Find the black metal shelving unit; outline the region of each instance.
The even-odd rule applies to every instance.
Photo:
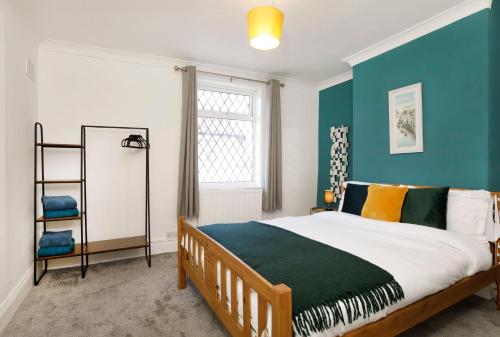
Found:
[[[88,256],[84,254],[84,241],[87,241],[86,232],[86,203],[80,201],[80,215],[73,217],[47,219],[42,216],[38,218],[38,187],[41,186],[41,196],[46,196],[46,185],[51,184],[78,184],[80,188],[80,196],[82,201],[86,193],[84,184],[82,159],[84,150],[82,144],[67,144],[45,143],[44,140],[43,127],[41,123],[36,122],[34,128],[34,248],[33,252],[34,256],[34,284],[37,286],[47,271],[48,264],[48,260],[62,258],[80,256],[81,260],[81,268],[82,278],[84,278],[88,264]],[[71,254],[46,257],[39,257],[37,253],[38,231],[38,225],[42,222],[44,231],[47,231],[47,222],[66,221],[73,221],[80,220],[80,244],[75,244],[75,249]],[[76,149],[80,149],[80,179],[70,180],[45,180],[45,148]],[[43,273],[38,277],[37,270],[38,262],[43,262]],[[40,151],[40,170],[41,180],[38,179],[38,155]],[[84,262],[84,255],[86,261]]]
[[[84,279],[88,267],[89,255],[123,250],[145,248],[145,256],[149,267],[151,267],[151,244],[150,221],[150,188],[149,165],[149,128],[113,126],[81,125],[81,144],[66,144],[44,143],[43,134],[43,127],[41,123],[37,122],[34,127],[34,252],[34,284],[38,285],[45,274],[48,266],[48,260],[80,256],[81,274]],[[107,240],[88,242],[87,199],[87,166],[86,143],[86,129],[100,129],[119,129],[140,130],[146,132],[145,162],[145,181],[146,185],[145,194],[145,235]],[[38,225],[42,222],[44,232],[47,228],[47,222],[70,221],[80,220],[80,243],[76,244],[74,250],[71,254],[46,257],[39,257],[37,253],[38,231]],[[78,184],[80,188],[80,216],[48,219],[42,216],[38,218],[38,198],[45,195],[47,184]],[[80,179],[70,180],[45,180],[45,161],[44,148],[80,149]],[[43,262],[43,273],[38,277],[37,270],[38,262]],[[38,155],[40,151],[40,181],[38,177]],[[41,185],[41,194],[38,192]]]
[[[149,267],[151,267],[151,245],[150,222],[150,176],[149,172],[150,166],[150,139],[149,128],[140,127],[118,126],[90,125],[81,125],[81,142],[83,150],[82,155],[83,171],[84,190],[86,190],[87,174],[86,145],[87,133],[87,129],[132,130],[145,132],[147,146],[141,149],[145,151],[145,232],[144,236],[127,237],[118,239],[97,241],[87,243],[87,253],[90,254],[139,248],[145,248],[145,256]],[[86,194],[84,194],[85,202],[86,205]],[[87,215],[84,220],[87,221]]]

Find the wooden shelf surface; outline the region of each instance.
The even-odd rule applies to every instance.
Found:
[[[76,184],[84,182],[86,180],[39,180],[35,182],[38,184]]]
[[[59,218],[46,218],[43,216],[39,217],[36,221],[39,222],[52,222],[63,221],[80,220],[81,218],[80,214],[79,216],[75,216]]]
[[[130,237],[115,239],[98,241],[88,242],[86,253],[89,254],[95,254],[100,253],[117,251],[130,249],[147,247],[148,243],[146,237],[147,236],[136,236],[134,237]]]
[[[143,248],[148,246],[146,236],[137,236],[133,237],[129,237],[116,239],[88,242],[87,247],[84,251],[84,253],[89,255],[101,253],[118,251],[139,248]],[[81,244],[75,244],[75,248],[73,252],[69,254],[63,255],[54,256],[46,257],[37,257],[36,261],[73,257],[80,256],[81,252]]]
[[[79,144],[68,144],[50,143],[37,143],[36,145],[41,147],[54,148],[84,148]]]

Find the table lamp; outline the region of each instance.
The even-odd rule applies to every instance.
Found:
[[[325,210],[329,211],[333,210],[332,206],[335,202],[335,198],[334,191],[332,190],[325,190],[324,193],[324,202],[326,205]]]

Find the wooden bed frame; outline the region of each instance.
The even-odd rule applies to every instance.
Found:
[[[186,278],[189,277],[228,331],[234,337],[250,337],[252,328],[250,318],[251,312],[250,293],[251,289],[258,294],[258,319],[257,336],[261,336],[267,326],[268,304],[271,304],[272,330],[271,337],[292,337],[292,290],[284,284],[273,285],[217,242],[186,222],[184,217],[178,217],[178,286],[180,290],[186,287]],[[463,279],[451,286],[391,313],[379,320],[365,325],[344,335],[348,337],[386,337],[396,336],[493,283],[497,284],[497,310],[500,310],[500,239],[495,243],[490,243],[492,254],[492,267],[488,270]],[[220,296],[217,287],[217,266],[220,262],[221,275],[225,275],[227,270],[231,270],[231,304],[229,309],[226,301],[220,300],[226,298],[226,277],[220,277],[221,283]],[[237,278],[243,283],[243,325],[239,322],[236,296]],[[187,233],[188,241],[183,245],[182,241]],[[202,267],[202,249],[204,254],[204,267]],[[493,195],[500,196],[500,192],[492,192]]]

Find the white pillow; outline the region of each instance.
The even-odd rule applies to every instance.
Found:
[[[447,215],[447,230],[475,236],[482,241],[488,241],[485,235],[486,223],[489,208],[492,204],[491,194],[484,190],[463,191],[461,190],[450,190],[448,194]]]

